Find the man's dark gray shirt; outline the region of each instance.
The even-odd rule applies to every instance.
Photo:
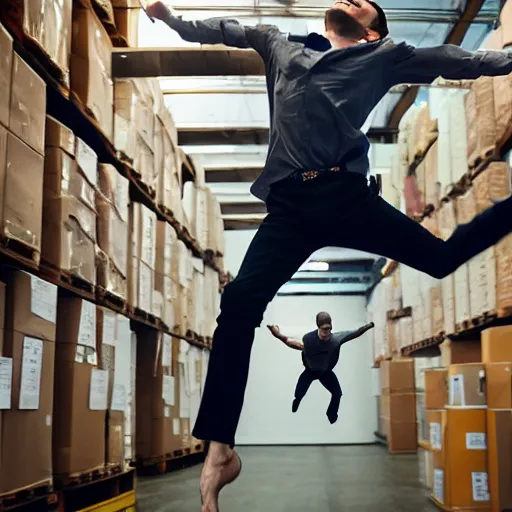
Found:
[[[452,45],[418,49],[404,43],[396,44],[389,38],[344,49],[332,49],[324,52],[311,49],[300,42],[291,41],[274,26],[244,26],[235,20],[217,18],[191,22],[170,16],[166,21],[184,40],[206,44],[221,44],[241,48],[253,48],[264,59],[271,119],[269,149],[264,170],[251,189],[254,195],[263,200],[267,199],[271,185],[287,177],[296,171],[325,169],[341,166],[348,171],[366,175],[369,170],[368,152],[370,144],[361,128],[372,110],[391,87],[403,83],[427,84],[441,76],[447,79],[475,79],[481,76],[505,75],[512,72],[512,54],[498,51],[479,52],[473,53]]]
[[[321,340],[316,330],[304,335],[303,340],[304,347],[303,352],[303,361],[305,366],[309,369],[315,372],[325,372],[333,369],[338,362],[340,349],[347,337],[354,334],[352,331],[332,333],[329,340]]]

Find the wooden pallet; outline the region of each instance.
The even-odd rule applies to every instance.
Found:
[[[98,303],[122,315],[126,315],[128,311],[128,305],[126,299],[114,294],[107,290],[97,285],[96,290],[96,299]]]
[[[92,302],[96,302],[96,287],[91,283],[78,276],[73,275],[67,271],[55,268],[52,264],[42,261],[40,265],[40,273],[41,277],[60,287],[68,290],[83,298]]]
[[[16,263],[23,267],[27,267],[34,270],[38,270],[40,263],[40,250],[29,246],[17,239],[9,238],[4,236],[4,237],[0,239],[0,254],[12,260]]]
[[[445,339],[444,333],[442,333],[432,337],[402,348],[401,351],[401,355],[404,357],[409,357],[415,353],[429,349],[434,349],[440,345]]]
[[[112,476],[108,469],[103,465],[86,471],[73,473],[68,475],[55,475],[55,484],[56,488],[74,487],[86,484]]]
[[[483,167],[485,168],[491,161],[499,159],[499,146],[493,146],[495,147],[490,147],[483,150],[482,154],[477,157],[474,161],[469,163],[470,170],[469,174],[473,180],[483,169],[478,172],[479,168]]]
[[[485,312],[484,314],[474,318],[465,320],[461,323],[457,323],[455,327],[456,334],[457,334],[477,328],[485,326],[492,323],[498,316],[496,311]]]
[[[127,309],[130,318],[135,321],[146,325],[152,328],[160,330],[163,328],[163,324],[161,320],[151,313],[144,311],[137,307],[129,306],[128,304]]]
[[[157,474],[163,474],[187,468],[203,463],[205,458],[204,446],[201,442],[201,446],[196,448],[187,448],[176,450],[171,453],[160,456],[147,459],[139,459],[133,464],[139,475],[147,476]]]
[[[387,312],[387,319],[391,321],[395,321],[400,319],[403,318],[412,316],[412,307],[408,307],[398,310],[391,310]]]
[[[53,481],[50,479],[25,487],[4,493],[0,496],[0,511],[7,511],[13,509],[19,509],[36,501],[41,501],[41,508],[37,510],[45,510],[44,506],[48,507],[48,503],[52,501],[53,487]]]

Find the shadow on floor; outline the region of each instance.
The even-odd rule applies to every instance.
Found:
[[[244,462],[244,470],[239,480],[233,485],[225,489],[221,497],[220,507],[222,512],[431,512],[436,510],[430,503],[418,480],[418,462],[415,456],[391,456],[380,446],[352,447],[318,447],[261,447],[241,448],[240,453]],[[198,481],[201,468],[196,467],[159,477],[139,479],[137,484],[138,512],[200,512]]]

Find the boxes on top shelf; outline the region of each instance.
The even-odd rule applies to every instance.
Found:
[[[475,363],[482,361],[482,345],[480,339],[460,341],[452,341],[447,339],[440,345],[441,357],[441,365],[446,368],[452,364]]]
[[[12,76],[12,86],[10,108],[10,116],[9,127],[11,131],[40,155],[44,155],[45,135],[46,97],[46,85],[42,79],[16,54],[14,54]]]
[[[114,166],[107,164],[99,164],[98,168],[99,184],[100,192],[114,205],[123,221],[128,222],[129,194],[129,180],[122,176]]]
[[[0,23],[0,90],[3,91],[0,97],[0,124],[9,127],[10,107],[12,79],[13,57],[13,39]]]
[[[116,26],[119,32],[126,40],[129,47],[138,47],[138,42],[139,22],[140,10],[137,8],[132,8],[114,7],[114,14]]]
[[[503,239],[494,247],[496,266],[496,308],[499,313],[506,312],[512,307],[512,259],[510,255],[512,254],[512,235],[509,235]]]
[[[92,9],[84,8],[75,5],[73,9],[73,30],[71,64],[71,89],[80,99],[84,106],[92,113],[103,133],[109,140],[113,140],[113,84],[111,76],[111,62],[112,44],[109,36]]]
[[[498,144],[504,141],[505,137],[510,133],[510,127],[512,123],[512,81],[510,75],[495,77],[493,81],[494,91],[494,101],[496,130],[496,140]]]
[[[424,371],[425,393],[425,408],[428,410],[438,410],[443,409],[448,402],[448,386],[447,369],[428,369]]]
[[[65,84],[69,85],[69,71],[71,47],[72,29],[72,0],[24,0],[23,19],[23,29],[25,34],[38,41],[42,48],[46,53],[62,72],[62,77]]]

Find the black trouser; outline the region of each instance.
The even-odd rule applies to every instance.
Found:
[[[331,394],[331,400],[327,410],[327,416],[331,419],[336,419],[338,413],[340,402],[342,395],[342,391],[337,377],[331,369],[324,372],[316,372],[306,368],[299,378],[297,384],[295,392],[295,399],[300,402],[304,398],[312,383],[317,379]]]
[[[214,339],[204,393],[194,432],[194,437],[234,445],[236,431],[243,404],[248,375],[251,349],[255,330],[261,323],[266,307],[283,284],[287,282],[311,253],[325,246],[337,246],[361,250],[391,258],[437,278],[442,278],[454,272],[459,266],[497,242],[511,231],[512,219],[512,197],[499,203],[477,217],[470,223],[459,227],[447,242],[437,238],[419,224],[393,207],[371,190],[365,177],[352,173],[329,174],[307,182],[284,180],[273,186],[267,202],[268,214],[251,243],[237,278],[225,288],[221,302],[221,311]]]

